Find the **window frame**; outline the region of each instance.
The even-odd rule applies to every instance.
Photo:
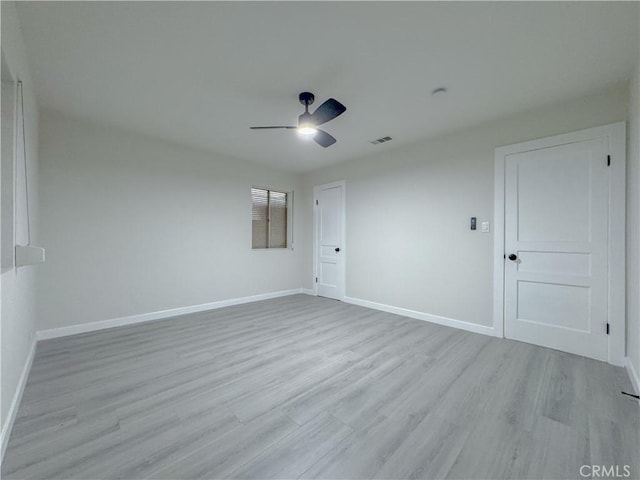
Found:
[[[250,242],[252,251],[280,251],[293,250],[293,190],[271,187],[267,187],[253,184],[250,188],[249,196],[251,213],[253,216],[253,204],[252,189],[262,190],[267,192],[267,247],[253,247],[253,223],[251,226],[251,240]],[[273,247],[269,245],[271,240],[270,207],[271,200],[270,195],[271,192],[278,193],[286,195],[286,222],[285,247]]]

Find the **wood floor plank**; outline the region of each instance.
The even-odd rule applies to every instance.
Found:
[[[103,415],[84,422],[76,423],[59,428],[40,431],[38,435],[22,439],[11,438],[11,454],[6,454],[2,467],[3,476],[15,478],[51,478],[57,457],[64,457],[84,445],[90,445],[105,438],[116,438],[120,428],[118,418],[114,415]],[[42,476],[38,476],[37,471],[45,472]]]
[[[420,355],[403,357],[397,368],[391,369],[385,372],[374,381],[368,381],[360,383],[354,388],[348,389],[348,394],[344,396],[333,406],[329,410],[334,416],[346,424],[357,429],[361,428],[372,418],[378,415],[381,409],[401,392],[409,388],[416,378],[421,378],[432,364],[432,360],[428,357]]]
[[[244,465],[234,470],[228,474],[228,478],[257,479],[280,478],[280,479],[297,478],[328,453],[338,444],[354,432],[353,430],[328,413],[323,413],[308,422],[292,434],[286,437]]]
[[[398,367],[403,359],[382,353],[363,358],[363,359],[345,368],[343,372],[326,381],[319,383],[303,394],[299,395],[282,405],[282,410],[299,424],[303,424],[320,413],[334,407],[356,389],[363,385],[381,378]]]
[[[493,418],[480,418],[473,426],[458,456],[446,476],[451,479],[470,478],[493,479],[515,479],[528,478],[527,474],[530,461],[529,453],[532,447],[530,441],[531,437],[526,436],[511,425]],[[552,478],[565,478],[560,476]]]
[[[467,430],[446,420],[435,414],[429,413],[403,441],[397,450],[392,453],[373,477],[380,479],[416,478],[435,479],[445,478],[464,446],[469,434]]]
[[[246,424],[241,426],[225,436],[209,444],[202,446],[190,455],[175,463],[169,467],[151,475],[150,478],[174,479],[179,478],[220,478],[228,476],[231,471],[245,464],[268,448],[278,440],[291,434],[300,427],[285,415],[277,411],[273,411]]]
[[[95,460],[81,472],[81,478],[100,478],[104,471],[109,471],[111,477],[120,479],[141,478],[161,469],[174,464],[186,457],[203,445],[219,441],[242,425],[229,410],[217,406],[211,409],[202,409],[197,413],[192,411],[188,419],[183,419],[174,412],[164,411],[147,416],[140,420],[135,419],[121,424],[121,442],[117,447],[103,453],[99,461]],[[142,438],[139,432],[148,431],[153,434]],[[170,418],[177,421],[166,422]],[[154,428],[160,424],[163,428]]]
[[[378,414],[363,428],[355,432],[336,445],[336,447],[306,471],[300,478],[345,479],[370,479],[396,451],[410,435],[424,417],[413,415],[408,416],[400,420],[393,420]]]
[[[620,448],[620,445],[636,446],[640,444],[640,431],[635,424],[633,415],[628,416],[630,422],[615,422],[604,416],[591,415],[589,421],[589,442],[591,463],[599,465],[619,465],[621,473],[625,465],[629,467],[629,472],[640,472],[640,449]],[[629,403],[633,402],[632,398]]]

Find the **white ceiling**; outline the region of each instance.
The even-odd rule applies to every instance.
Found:
[[[18,6],[39,102],[42,107],[156,136],[203,149],[295,171],[306,171],[547,103],[584,94],[627,80],[638,58],[638,2],[523,3],[323,2],[19,2]],[[299,138],[294,131],[249,131],[249,125],[294,125],[302,109],[296,95],[306,89],[316,94],[315,107],[330,96],[347,105],[347,112],[325,126],[339,141],[327,149]],[[375,147],[368,141],[389,135],[395,140]],[[450,91],[443,97],[431,97],[430,92],[441,85]]]

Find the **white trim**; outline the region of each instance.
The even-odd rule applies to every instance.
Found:
[[[608,363],[622,367],[625,363],[626,343],[626,125],[624,121],[601,128],[608,132],[609,138],[609,153],[611,157],[609,184],[609,281],[608,316],[611,327],[611,332],[609,336]]]
[[[20,404],[35,355],[37,342],[36,338],[33,338],[29,353],[26,360],[15,391],[12,402],[9,408],[8,414],[0,434],[1,450],[0,459],[4,459],[4,455],[7,447],[11,432],[18,410]]]
[[[629,378],[634,389],[636,394],[640,394],[640,379],[634,367],[630,357],[625,357],[624,365],[628,374]]]
[[[301,290],[302,295],[303,294],[315,296],[314,289],[310,289],[304,288],[302,289]]]
[[[497,336],[504,337],[504,213],[505,209],[504,198],[505,183],[504,172],[506,155],[584,141],[600,137],[607,137],[609,142],[609,153],[611,157],[609,193],[609,244],[608,248],[609,264],[608,317],[611,325],[611,333],[608,340],[608,360],[610,364],[621,366],[625,364],[625,193],[626,189],[625,182],[626,147],[625,142],[626,130],[625,121],[607,125],[495,148],[494,195],[494,303],[493,308],[494,326]]]
[[[504,266],[505,244],[505,223],[504,219],[505,205],[505,155],[499,147],[495,151],[494,184],[494,259],[493,292],[494,299],[493,304],[493,325],[497,336],[504,339]]]
[[[495,336],[495,331],[493,327],[481,325],[469,322],[434,315],[408,309],[388,305],[366,300],[345,296],[343,302],[386,312],[429,322],[486,335]]]
[[[149,321],[160,320],[177,316],[221,308],[236,305],[303,293],[302,288],[274,292],[196,305],[122,317],[99,321],[51,329],[41,330],[36,333],[38,341],[101,330],[116,327],[141,323]]]
[[[342,255],[342,289],[339,300],[344,300],[346,297],[346,257],[347,252],[346,235],[346,180],[341,180],[325,184],[314,186],[313,191],[313,275],[312,279],[313,289],[313,295],[317,295],[317,283],[315,279],[318,275],[318,260],[317,251],[318,253],[317,210],[318,192],[321,190],[340,186],[342,189],[342,213],[341,217],[342,227],[342,246],[339,248]]]

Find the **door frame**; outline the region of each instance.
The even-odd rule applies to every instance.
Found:
[[[518,153],[605,137],[608,143],[608,153],[611,159],[609,182],[608,223],[608,299],[607,312],[611,329],[608,341],[608,363],[624,367],[625,351],[625,301],[626,296],[625,287],[625,221],[626,191],[625,176],[626,154],[626,122],[620,122],[495,148],[494,193],[494,233],[493,326],[496,337],[504,338],[505,304],[505,156]]]
[[[342,227],[341,232],[341,243],[340,252],[342,255],[342,287],[339,298],[342,302],[346,295],[346,256],[347,252],[346,243],[346,180],[342,180],[320,185],[314,186],[313,191],[313,275],[312,279],[313,289],[313,295],[318,296],[316,280],[318,269],[318,207],[316,203],[319,197],[320,190],[337,187],[342,187],[342,199],[341,203],[342,207],[341,218]]]

